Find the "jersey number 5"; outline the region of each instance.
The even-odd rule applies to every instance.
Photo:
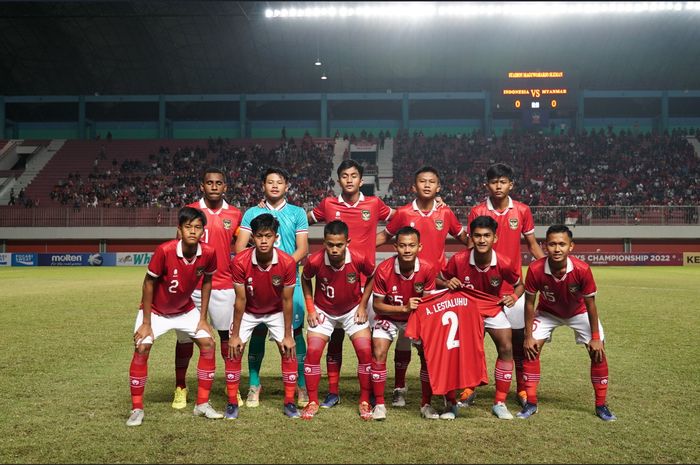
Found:
[[[441,321],[443,326],[450,324],[446,345],[448,350],[459,347],[460,343],[458,339],[456,339],[459,322],[458,315],[450,310],[442,315]]]

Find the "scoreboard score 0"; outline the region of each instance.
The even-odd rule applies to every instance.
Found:
[[[555,109],[559,107],[562,102],[568,102],[571,90],[567,86],[567,77],[564,71],[513,71],[508,73],[507,85],[501,89],[501,93],[510,103],[510,107],[514,109],[529,108],[538,108],[543,109],[548,108]]]

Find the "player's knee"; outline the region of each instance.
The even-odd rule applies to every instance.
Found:
[[[498,357],[503,360],[511,360],[513,357],[513,347],[511,341],[507,342],[498,343],[497,347]]]
[[[198,339],[199,345],[200,350],[205,351],[215,350],[216,344],[213,338],[209,337],[207,338],[202,338]]]

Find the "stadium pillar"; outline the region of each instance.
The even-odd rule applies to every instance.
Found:
[[[409,97],[408,93],[403,93],[402,106],[402,130],[409,130]]]
[[[166,107],[165,96],[161,94],[159,97],[158,118],[159,116],[159,139],[163,139],[167,138],[166,129]]]
[[[578,99],[576,111],[576,123],[575,121],[576,129],[576,134],[580,135],[584,132],[584,91],[580,91],[578,94]]]
[[[0,139],[5,139],[6,118],[6,111],[5,100],[3,96],[0,96]]]
[[[246,118],[247,118],[246,98],[245,94],[241,94],[239,102],[239,118],[240,134],[240,138],[246,138]]]
[[[483,126],[484,134],[488,137],[493,131],[493,121],[491,105],[491,92],[485,92],[484,103],[484,119]]]
[[[86,106],[85,97],[81,94],[78,99],[79,110],[78,123],[78,137],[82,140],[86,139]]]
[[[320,110],[321,124],[321,137],[329,137],[328,119],[327,102],[328,104],[327,95],[325,93],[321,95],[321,106]]]
[[[664,131],[668,130],[669,124],[669,102],[668,91],[662,91],[661,108],[661,119],[660,123],[659,132],[663,133]]]

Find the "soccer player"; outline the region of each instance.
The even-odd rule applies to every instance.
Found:
[[[320,361],[324,348],[335,328],[340,327],[348,334],[358,358],[358,375],[360,387],[359,413],[362,420],[372,420],[372,414],[369,402],[371,389],[370,373],[372,358],[371,335],[368,322],[367,305],[372,288],[373,264],[369,258],[349,249],[348,226],[338,219],[327,224],[324,228],[324,248],[313,254],[307,260],[302,275],[302,285],[306,302],[308,323],[307,338],[308,351],[304,368],[309,395],[309,402],[302,412],[302,419],[312,419],[319,410],[318,387],[321,373]],[[360,285],[361,274],[368,279],[363,293]],[[311,280],[314,276],[316,284],[315,293]]]
[[[276,341],[281,357],[281,366],[284,389],[284,414],[292,418],[299,418],[299,413],[294,402],[297,373],[297,364],[292,325],[293,309],[293,291],[296,284],[296,260],[275,246],[279,226],[279,222],[270,212],[254,217],[250,224],[254,246],[239,253],[231,260],[232,276],[236,295],[229,341],[229,356],[233,362],[232,384],[229,390],[229,399],[224,418],[229,419],[237,419],[239,411],[236,394],[239,388],[242,358],[246,345],[254,329],[260,324],[264,324],[270,332],[272,339]]]
[[[377,247],[386,243],[403,227],[408,226],[413,227],[421,233],[423,247],[417,255],[433,265],[438,273],[443,269],[447,262],[445,254],[445,243],[448,233],[466,245],[468,241],[468,236],[453,211],[447,206],[436,200],[441,189],[440,179],[438,171],[430,166],[423,166],[416,171],[412,190],[416,195],[416,199],[412,202],[399,208],[386,226],[385,230],[377,234],[376,239]],[[404,336],[402,331],[395,348],[395,383],[392,402],[392,406],[404,406],[406,391],[405,382],[406,374],[411,358],[411,345],[409,340]]]
[[[279,222],[278,236],[274,246],[293,257],[297,265],[297,277],[293,300],[293,324],[298,374],[297,381],[297,406],[304,407],[308,401],[303,370],[306,351],[306,345],[302,331],[304,320],[304,302],[300,282],[298,264],[308,253],[308,224],[305,211],[300,207],[289,204],[286,200],[286,194],[289,188],[289,174],[281,168],[272,167],[266,170],[262,177],[264,201],[261,205],[249,208],[244,215],[235,245],[236,253],[240,253],[247,247],[251,237],[251,221],[259,215],[266,213],[273,215]],[[246,407],[258,407],[261,390],[260,371],[265,352],[267,328],[260,324],[253,332],[250,340],[248,358],[250,385],[246,402]]]
[[[348,159],[340,163],[337,169],[338,182],[343,192],[337,197],[326,197],[311,211],[307,215],[309,224],[339,220],[347,224],[349,231],[349,237],[352,241],[352,250],[365,256],[374,267],[375,261],[377,225],[380,220],[388,221],[395,211],[389,207],[380,199],[374,196],[366,196],[359,190],[363,183],[363,168],[356,160]],[[340,402],[339,391],[339,380],[342,361],[342,351],[344,336],[343,328],[337,328],[331,337],[326,358],[329,383],[329,393],[321,404],[322,408],[331,408]],[[364,276],[359,285],[365,286]],[[368,311],[372,311],[370,302]]]
[[[132,358],[129,373],[132,407],[126,426],[140,426],[144,420],[143,396],[148,373],[148,360],[151,347],[156,339],[171,329],[185,333],[198,345],[200,352],[198,367],[198,391],[194,415],[218,420],[224,416],[215,411],[209,402],[209,396],[215,373],[215,342],[212,336],[213,331],[207,320],[207,314],[212,285],[212,278],[217,266],[216,250],[200,242],[207,222],[206,217],[201,211],[190,207],[183,207],[178,214],[178,231],[180,239],[171,240],[158,246],[149,264],[143,285],[141,307],[136,318],[134,333],[135,350]],[[201,310],[196,307],[191,296],[200,279],[202,281],[201,294]]]
[[[384,420],[387,413],[384,396],[386,381],[386,364],[387,354],[392,342],[402,336],[407,340],[403,335],[410,312],[416,308],[422,296],[434,290],[437,270],[429,261],[418,258],[422,248],[420,231],[412,227],[404,226],[397,231],[394,245],[397,255],[380,263],[375,273],[373,289],[374,298],[373,303],[376,316],[372,333],[372,347],[373,353],[371,373],[373,392],[377,403],[372,411],[372,419],[377,420]],[[431,412],[430,397],[432,393],[427,384],[422,382],[423,398],[421,409],[429,419],[437,414]],[[421,373],[428,370],[422,363]]]
[[[492,165],[487,169],[485,186],[488,192],[488,196],[484,202],[472,208],[468,216],[467,225],[477,217],[484,215],[493,217],[498,224],[499,240],[494,245],[494,249],[501,254],[509,258],[518,270],[522,270],[522,261],[520,245],[521,235],[525,238],[528,249],[535,259],[543,258],[544,254],[534,235],[535,229],[534,222],[530,208],[525,204],[511,198],[510,193],[514,186],[514,171],[510,166],[503,163],[497,163]],[[517,400],[521,408],[525,405],[527,397],[525,391],[523,380],[523,361],[522,344],[524,337],[524,299],[522,295],[515,305],[504,309],[512,328],[512,338],[513,356],[516,374],[516,382]],[[473,403],[476,392],[467,387],[460,395],[460,405],[469,405]],[[469,242],[468,248],[473,246],[473,241]]]
[[[595,394],[595,414],[604,421],[613,421],[617,419],[607,406],[606,401],[608,382],[608,366],[604,348],[604,331],[599,318],[595,297],[597,289],[590,267],[584,262],[570,255],[574,248],[572,231],[566,225],[551,225],[546,232],[545,243],[548,254],[546,258],[539,259],[529,265],[525,283],[525,337],[524,348],[526,359],[524,363],[525,385],[527,392],[527,403],[516,416],[523,419],[527,419],[538,411],[537,389],[540,379],[540,356],[542,347],[557,327],[566,325],[574,330],[576,343],[585,344],[591,360],[590,375]],[[536,311],[535,304],[537,292],[539,296]]]
[[[491,216],[478,216],[468,225],[471,232],[470,237],[474,245],[472,249],[461,251],[452,256],[442,274],[448,288],[453,290],[465,287],[478,290],[499,297],[499,303],[510,309],[524,292],[520,268],[516,268],[509,259],[492,249],[497,241],[497,223]],[[498,354],[495,368],[496,392],[491,412],[500,419],[510,420],[514,418],[504,403],[511,385],[513,367],[512,333],[510,322],[503,311],[496,316],[484,319],[484,326],[496,346]],[[476,387],[470,386],[471,391]]]
[[[241,213],[239,209],[227,203],[224,197],[227,191],[226,174],[218,168],[209,168],[204,172],[200,188],[203,196],[199,201],[186,205],[203,211],[207,219],[201,241],[213,247],[217,253],[217,270],[212,279],[212,288],[208,311],[211,324],[220,336],[220,351],[224,361],[227,381],[231,371],[230,360],[228,356],[228,338],[232,315],[232,309],[235,297],[229,265],[232,241],[241,222]],[[186,374],[193,351],[193,342],[186,334],[178,332],[178,339],[175,350],[176,387],[172,407],[178,409],[185,408],[187,401]],[[191,296],[197,309],[201,309],[201,281]]]

